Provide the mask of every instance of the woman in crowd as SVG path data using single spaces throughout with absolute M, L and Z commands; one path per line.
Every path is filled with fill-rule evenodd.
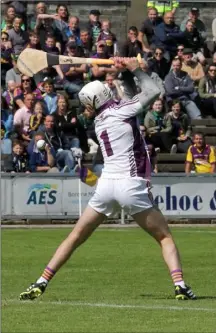
M 157 73 L 159 77 L 163 80 L 164 80 L 170 69 L 170 64 L 164 57 L 164 51 L 162 48 L 158 47 L 156 47 L 153 54 L 153 57 L 148 60 L 148 66 L 151 71 Z
M 24 103 L 24 98 L 26 94 L 31 93 L 34 95 L 36 100 L 40 100 L 42 99 L 42 95 L 41 92 L 36 86 L 33 79 L 23 74 L 22 76 L 21 74 L 21 86 L 15 89 L 14 92 L 14 98 L 15 104 L 17 108 L 21 108 L 25 106 Z

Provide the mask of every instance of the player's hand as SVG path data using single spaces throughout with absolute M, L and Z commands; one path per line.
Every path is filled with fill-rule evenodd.
M 133 57 L 135 58 L 123 58 L 123 63 L 128 70 L 133 71 L 140 67 L 139 63 L 137 59 L 138 58 Z

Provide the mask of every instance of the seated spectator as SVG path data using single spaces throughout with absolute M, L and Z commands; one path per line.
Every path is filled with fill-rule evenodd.
M 135 57 L 139 54 L 142 54 L 142 44 L 138 39 L 138 30 L 135 26 L 131 26 L 128 31 L 128 38 L 126 42 L 124 42 L 120 48 L 119 52 L 121 57 Z
M 177 46 L 177 51 L 176 58 L 179 58 L 182 62 L 183 60 L 183 56 L 184 46 L 185 45 L 181 44 Z
M 87 141 L 88 147 L 85 147 L 88 149 L 82 149 L 87 153 L 91 154 L 94 156 L 97 151 L 98 147 L 99 144 L 96 136 L 95 129 L 94 120 L 91 115 L 87 109 L 82 109 L 83 112 L 78 115 L 77 117 L 80 125 L 83 129 L 85 134 L 87 137 Z
M 68 28 L 66 30 L 66 34 L 69 41 L 71 37 L 74 37 L 75 41 L 77 45 L 81 45 L 80 34 L 79 22 L 79 18 L 75 16 L 71 16 L 69 19 Z
M 7 85 L 7 89 L 3 94 L 3 95 L 5 99 L 6 105 L 7 103 L 7 107 L 12 113 L 14 110 L 14 90 L 16 89 L 16 85 L 14 81 L 8 81 Z
M 4 86 L 5 84 L 5 80 L 6 72 L 12 68 L 13 67 L 12 60 L 12 55 L 13 51 L 11 42 L 9 40 L 9 36 L 6 32 L 2 32 L 1 35 L 1 85 Z
M 57 55 L 61 54 L 60 53 L 58 47 L 56 47 L 56 39 L 54 35 L 48 34 L 47 35 L 45 39 L 45 45 L 43 47 L 43 51 Z
M 108 65 L 94 65 L 90 67 L 91 77 L 91 81 L 97 80 L 104 81 L 107 73 L 116 73 L 117 71 L 117 70 L 114 66 Z M 106 51 L 106 43 L 102 40 L 97 43 L 97 53 L 92 56 L 93 58 L 108 59 L 109 57 L 107 52 Z
M 9 161 L 10 160 L 10 156 L 12 152 L 12 143 L 11 139 L 5 137 L 6 130 L 3 123 L 1 122 L 1 155 L 1 171 L 7 169 L 5 164 L 6 164 L 4 160 L 4 155 L 8 155 L 6 156 L 9 157 Z M 9 163 L 11 165 L 10 161 Z
M 157 100 L 153 103 L 151 111 L 148 111 L 145 117 L 144 121 L 144 125 L 146 129 L 147 139 L 148 144 L 152 144 L 156 147 L 160 148 L 162 152 L 166 152 L 175 153 L 177 149 L 172 136 L 172 126 L 170 117 L 164 114 L 163 109 L 163 104 L 161 100 Z
M 84 53 L 85 58 L 86 57 L 90 57 L 90 56 L 92 49 L 92 40 L 89 33 L 87 29 L 81 29 L 80 34 L 81 45 Z
M 21 74 L 18 68 L 17 67 L 17 62 L 18 56 L 12 55 L 12 61 L 13 67 L 6 72 L 5 82 L 6 84 L 7 85 L 9 81 L 11 81 L 15 82 L 17 88 L 18 87 L 19 87 L 21 83 Z
M 74 110 L 69 110 L 69 102 L 67 98 L 63 95 L 58 95 L 57 104 L 57 112 L 53 113 L 55 124 L 57 128 L 60 132 L 63 132 L 66 138 L 70 148 L 80 148 L 81 144 L 85 139 L 86 141 L 86 146 L 87 144 L 87 139 L 86 134 L 79 122 L 77 118 L 76 113 Z
M 188 150 L 186 158 L 185 171 L 188 174 L 194 169 L 196 173 L 215 173 L 216 171 L 216 159 L 214 149 L 213 147 L 206 144 L 204 134 L 198 132 L 193 134 L 193 145 L 190 146 Z
M 205 64 L 205 58 L 203 54 L 202 49 L 204 46 L 204 44 L 199 32 L 198 31 L 194 24 L 191 20 L 188 20 L 186 24 L 186 28 L 184 32 L 184 44 L 185 48 L 191 48 L 192 52 L 194 55 L 194 60 L 200 60 L 198 61 L 202 64 Z
M 13 129 L 13 117 L 12 113 L 8 110 L 7 104 L 4 96 L 2 96 L 1 99 L 1 128 L 5 129 L 4 130 L 4 136 L 2 136 L 6 139 L 9 138 L 11 133 Z
M 160 148 L 157 148 L 157 152 L 156 151 L 156 150 L 152 144 L 148 143 L 148 138 L 146 138 L 146 130 L 145 126 L 141 125 L 140 128 L 140 132 L 147 145 L 149 155 L 152 171 L 153 174 L 157 174 L 158 172 L 157 155 L 158 150 L 159 152 L 160 150 Z
M 193 23 L 197 30 L 200 34 L 203 41 L 205 41 L 205 40 L 207 36 L 205 24 L 199 19 L 199 16 L 200 12 L 198 8 L 194 7 L 193 7 L 185 18 L 182 22 L 180 26 L 181 31 L 183 31 L 183 33 L 186 29 L 186 25 L 189 19 L 192 23 Z
M 30 31 L 29 34 L 29 40 L 26 46 L 26 48 L 31 48 L 40 50 L 41 49 L 39 37 L 38 33 L 35 31 Z
M 173 59 L 173 58 L 176 54 L 177 49 L 177 45 L 181 44 L 183 41 L 183 34 L 180 30 L 179 26 L 175 24 L 174 14 L 171 12 L 166 12 L 163 18 L 163 22 L 156 26 L 156 27 L 154 31 L 155 34 L 153 38 L 153 43 L 157 46 L 162 47 L 165 51 L 164 57 L 169 61 Z
M 200 80 L 198 89 L 199 95 L 201 99 L 202 110 L 204 115 L 210 115 L 216 118 L 216 64 L 213 64 L 208 66 L 207 74 Z
M 173 132 L 173 136 L 176 138 L 177 142 L 177 152 L 182 153 L 186 153 L 188 149 L 192 142 L 190 136 L 191 138 L 191 127 L 189 117 L 185 113 L 181 111 L 181 104 L 179 100 L 173 100 L 171 104 L 171 112 L 169 112 L 169 115 L 171 119 L 172 126 Z
M 47 78 L 43 83 L 43 88 L 45 92 L 43 95 L 43 100 L 45 101 L 48 114 L 53 114 L 57 109 L 57 94 L 54 90 L 54 84 L 52 80 L 53 79 Z
M 22 107 L 15 112 L 14 117 L 13 123 L 20 138 L 21 139 L 28 142 L 31 140 L 30 135 L 30 120 L 31 116 L 33 113 L 33 107 L 35 99 L 34 95 L 31 93 L 27 93 L 24 98 L 24 103 Z
M 107 73 L 106 75 L 105 82 L 106 83 L 104 83 L 107 88 L 109 88 L 112 98 L 116 101 L 120 101 L 123 97 L 123 90 L 121 86 L 120 81 L 116 79 L 116 75 L 111 73 Z
M 174 59 L 172 62 L 172 69 L 166 77 L 165 80 L 165 86 L 167 102 L 169 102 L 174 99 L 179 99 L 186 110 L 188 115 L 190 119 L 201 119 L 201 113 L 194 101 L 195 101 L 198 95 L 194 88 L 194 84 L 192 80 L 187 73 L 181 70 L 182 66 L 180 59 Z
M 1 31 L 4 32 L 8 32 L 13 26 L 13 21 L 15 17 L 16 14 L 14 6 L 9 5 L 6 9 L 5 12 L 5 14 L 2 20 L 1 25 Z M 22 25 L 22 30 L 24 30 L 24 25 Z
M 154 30 L 156 26 L 162 22 L 162 18 L 159 17 L 157 9 L 155 8 L 150 7 L 149 9 L 148 7 L 148 14 L 147 12 L 148 18 L 143 22 L 138 35 L 138 39 L 142 44 L 142 49 L 144 53 L 151 53 L 155 46 L 153 43 Z M 143 39 L 145 36 L 146 42 L 143 41 Z
M 36 100 L 42 100 L 42 96 L 41 91 L 37 88 L 36 87 L 34 80 L 30 77 L 29 77 L 24 74 L 22 74 L 21 77 L 21 86 L 15 89 L 14 92 L 14 99 L 15 105 L 19 108 L 21 108 L 25 106 L 25 104 L 24 99 L 27 94 L 33 94 L 33 95 Z
M 34 30 L 36 31 L 40 23 L 40 22 L 37 18 L 38 15 L 41 14 L 45 14 L 47 12 L 47 8 L 45 3 L 44 2 L 40 2 L 36 4 L 35 10 L 35 14 L 29 19 L 29 23 L 28 26 L 29 30 Z
M 192 49 L 187 49 L 186 47 L 183 51 L 183 54 L 182 71 L 186 72 L 194 82 L 195 85 L 198 85 L 199 82 L 202 77 L 204 77 L 205 74 L 202 66 L 200 63 L 193 60 L 193 53 Z
M 45 140 L 48 145 L 55 151 L 56 161 L 57 166 L 60 171 L 67 169 L 68 171 L 72 171 L 74 169 L 75 165 L 75 159 L 70 149 L 70 145 L 63 132 L 61 131 L 55 126 L 54 117 L 53 115 L 47 115 L 45 118 L 44 125 L 40 127 L 40 131 L 43 131 L 45 135 Z
M 45 113 L 46 115 L 46 110 L 43 102 L 37 100 L 33 108 L 33 113 L 30 118 L 29 131 L 30 136 L 31 138 L 33 137 L 35 132 L 38 131 L 39 127 L 44 123 Z
M 95 51 L 96 49 L 96 45 L 98 38 L 99 35 L 101 31 L 101 27 L 100 16 L 101 14 L 99 10 L 94 9 L 90 11 L 89 17 L 89 21 L 86 28 L 87 28 L 88 31 L 92 41 L 92 50 Z
M 25 151 L 25 148 L 22 141 L 16 140 L 14 140 L 12 146 L 12 170 L 7 170 L 15 173 L 24 173 L 22 172 L 29 173 L 30 171 L 28 157 Z
M 106 50 L 109 56 L 110 57 L 117 53 L 117 42 L 116 37 L 111 31 L 111 24 L 109 20 L 103 20 L 101 24 L 101 33 L 99 34 L 97 42 L 101 40 L 105 41 L 106 45 Z
M 22 30 L 23 20 L 21 16 L 16 15 L 13 21 L 13 28 L 8 31 L 9 39 L 11 41 L 12 45 L 15 55 L 19 55 L 26 45 L 28 41 L 29 37 L 27 32 Z
M 164 57 L 164 51 L 162 48 L 158 47 L 156 47 L 153 53 L 153 57 L 148 59 L 148 65 L 150 70 L 155 73 L 163 80 L 165 79 L 165 77 L 169 72 L 170 68 L 170 64 Z
M 40 140 L 45 140 L 45 136 L 43 132 L 36 132 L 34 136 L 34 142 L 29 143 L 29 152 L 31 149 L 29 164 L 31 172 L 59 172 L 58 168 L 56 167 L 55 166 L 55 153 L 53 148 L 51 148 L 47 143 L 44 148 L 43 146 L 40 150 L 39 148 L 38 150 L 37 143 Z
M 79 92 L 83 86 L 84 84 L 83 73 L 87 72 L 87 68 L 85 64 L 81 64 L 83 65 L 61 65 L 61 69 L 64 74 L 65 78 L 64 85 L 63 83 L 64 88 L 69 95 L 70 97 L 75 98 L 77 97 Z M 66 51 L 66 55 L 73 57 L 75 57 L 80 56 L 78 52 L 79 50 L 75 42 L 70 42 L 67 44 Z

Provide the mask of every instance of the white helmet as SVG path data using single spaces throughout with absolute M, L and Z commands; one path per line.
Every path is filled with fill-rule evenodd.
M 82 105 L 86 106 L 89 105 L 95 109 L 96 110 L 98 109 L 111 99 L 111 96 L 110 92 L 103 83 L 97 80 L 96 80 L 85 85 L 81 90 L 78 95 L 80 101 Z

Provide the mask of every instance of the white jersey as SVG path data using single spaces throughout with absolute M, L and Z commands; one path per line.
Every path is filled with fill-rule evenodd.
M 141 177 L 148 180 L 151 173 L 151 165 L 149 160 L 149 156 L 147 151 L 147 147 L 138 129 L 136 116 L 142 108 L 142 106 L 137 96 L 134 97 L 134 98 L 125 102 L 121 102 L 118 104 L 112 101 L 108 102 L 104 108 L 100 112 L 95 119 L 95 130 L 100 145 L 104 160 L 104 166 L 101 178 L 113 178 L 115 179 L 120 178 Z

